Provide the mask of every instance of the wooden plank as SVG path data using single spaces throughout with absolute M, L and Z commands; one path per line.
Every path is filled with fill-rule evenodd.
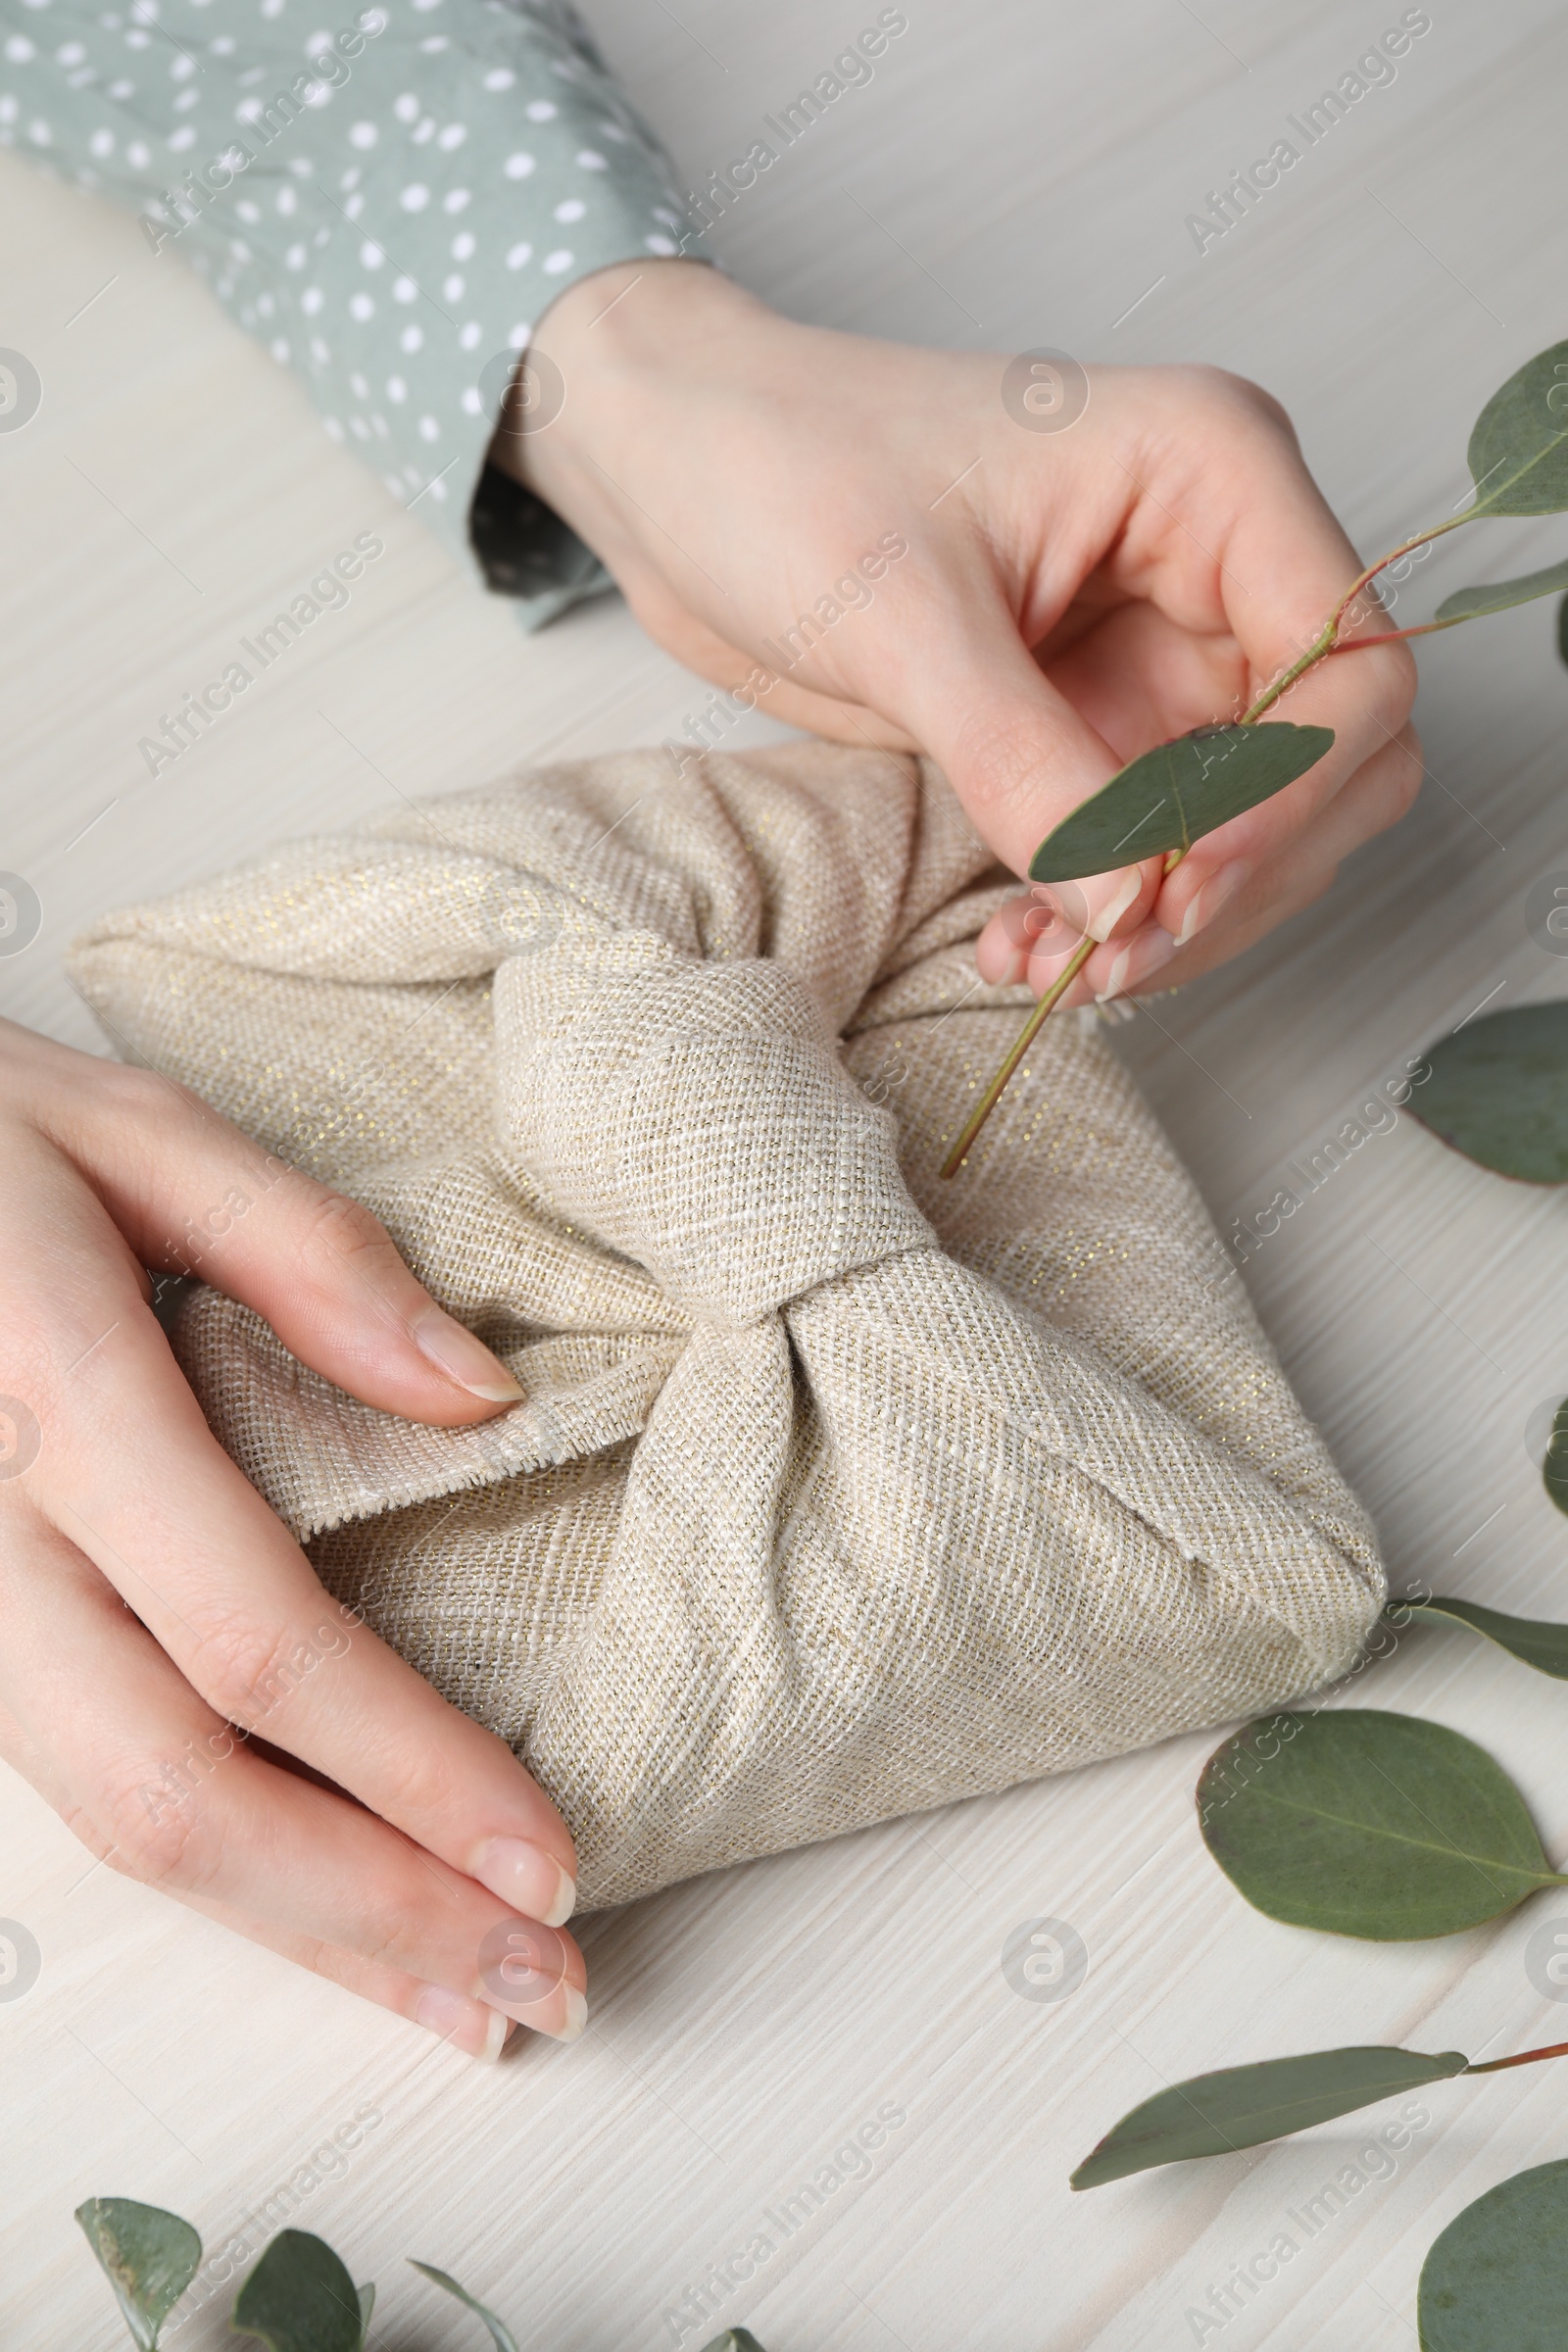
M 700 1883 L 587 1926 L 593 2025 L 576 2050 L 529 2049 L 489 2075 L 99 1867 L 14 1779 L 0 1787 L 9 1911 L 43 1947 L 38 1985 L 0 2011 L 10 2108 L 0 2170 L 11 2224 L 0 2333 L 18 2341 L 122 2341 L 69 2213 L 89 2192 L 142 2195 L 188 2211 L 214 2249 L 278 2191 L 382 2287 L 387 2344 L 472 2341 L 401 2256 L 448 2266 L 511 2314 L 522 2341 L 690 2346 L 743 2317 L 770 2348 L 1132 2352 L 1192 2342 L 1394 2352 L 1409 2345 L 1422 2251 L 1458 2206 L 1513 2169 L 1564 2153 L 1551 2071 L 1434 2087 L 1406 2152 L 1309 2230 L 1294 2222 L 1366 2141 L 1356 2118 L 1278 2148 L 1070 2196 L 1065 2174 L 1120 2111 L 1168 2077 L 1352 2036 L 1496 2053 L 1564 2030 L 1524 1970 L 1526 1941 L 1557 1904 L 1433 1947 L 1365 1947 L 1291 1933 L 1251 1914 L 1205 1861 L 1189 1797 L 1207 1740 L 1198 1740 Z M 1433 31 L 1253 220 L 1200 257 L 1183 222 L 1213 181 L 1355 59 L 1375 24 L 1358 6 L 1169 9 L 993 0 L 980 12 L 925 13 L 714 240 L 746 281 L 804 318 L 937 343 L 1219 362 L 1264 380 L 1296 412 L 1309 459 L 1360 544 L 1379 544 L 1453 504 L 1473 410 L 1514 363 L 1561 332 L 1564 28 L 1544 4 L 1434 12 Z M 530 641 L 316 424 L 301 394 L 120 220 L 0 156 L 4 333 L 41 368 L 47 399 L 27 433 L 0 440 L 6 863 L 37 877 L 47 927 L 28 956 L 0 964 L 0 1006 L 64 1038 L 101 1045 L 61 977 L 64 942 L 98 909 L 194 878 L 276 840 L 526 761 L 676 732 L 704 692 L 608 601 Z M 1540 608 L 1424 647 L 1421 717 L 1435 777 L 1410 820 L 1352 858 L 1330 897 L 1240 960 L 1115 1032 L 1223 1222 L 1254 1212 L 1376 1078 L 1477 1003 L 1563 993 L 1560 969 L 1523 935 L 1523 891 L 1568 850 L 1558 746 L 1568 692 Z M 1378 1516 L 1394 1573 L 1522 1609 L 1568 1614 L 1568 1544 L 1524 1447 L 1531 1413 L 1567 1387 L 1564 1204 L 1471 1170 L 1407 1119 L 1356 1149 L 1253 1253 L 1246 1277 L 1301 1394 Z M 859 25 L 820 0 L 785 11 L 607 0 L 590 11 L 612 58 L 695 181 Z M 1417 1630 L 1345 1697 L 1434 1712 L 1484 1741 L 1521 1782 L 1552 1853 L 1568 1851 L 1559 1690 L 1460 1634 Z M 155 780 L 137 760 L 138 736 L 325 558 L 367 526 L 385 533 L 386 563 L 213 739 Z M 1060 2004 L 1020 1999 L 999 1967 L 1008 1933 L 1043 1916 L 1070 1922 L 1090 1953 L 1085 1984 Z M 1411 598 L 1561 552 L 1549 521 L 1435 557 Z M 1227 2278 L 1286 2231 L 1296 2250 L 1222 2319 Z M 890 2105 L 902 2115 L 864 2169 L 834 2153 Z M 376 2114 L 343 2169 L 310 2155 L 361 2108 Z M 763 2235 L 768 2258 L 720 2299 L 712 2268 Z M 221 2342 L 219 2293 L 175 2343 Z M 664 2316 L 707 2281 L 711 2324 Z

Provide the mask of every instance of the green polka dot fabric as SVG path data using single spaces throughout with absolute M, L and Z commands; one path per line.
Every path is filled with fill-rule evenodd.
M 534 626 L 611 581 L 589 550 L 540 503 L 484 462 L 503 386 L 546 307 L 568 283 L 612 263 L 678 251 L 686 223 L 668 162 L 614 85 L 573 9 L 551 0 L 0 0 L 0 143 L 135 209 L 158 266 L 193 265 L 232 316 L 302 378 L 330 434 L 354 449 Z

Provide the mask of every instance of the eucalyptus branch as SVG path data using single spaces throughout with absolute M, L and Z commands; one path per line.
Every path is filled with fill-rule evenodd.
M 1362 570 L 1333 607 L 1313 641 L 1229 725 L 1200 728 L 1139 757 L 1058 825 L 1035 854 L 1029 873 L 1036 882 L 1060 881 L 1110 869 L 1110 855 L 1151 823 L 1173 837 L 1150 845 L 1165 852 L 1164 876 L 1179 866 L 1194 841 L 1284 788 L 1329 749 L 1332 731 L 1277 723 L 1248 744 L 1241 730 L 1251 730 L 1315 664 L 1335 654 L 1436 632 L 1568 586 L 1568 561 L 1497 585 L 1461 589 L 1446 599 L 1432 621 L 1407 628 L 1346 636 L 1346 616 L 1382 571 L 1416 551 L 1478 518 L 1537 515 L 1568 509 L 1568 345 L 1565 341 L 1535 357 L 1493 396 L 1477 420 L 1467 451 L 1476 496 L 1464 511 L 1413 534 Z M 1086 965 L 1098 943 L 1087 934 L 1033 1010 L 1014 1045 L 983 1093 L 940 1170 L 945 1180 L 957 1173 L 1038 1032 Z M 1155 802 L 1138 813 L 1152 789 Z

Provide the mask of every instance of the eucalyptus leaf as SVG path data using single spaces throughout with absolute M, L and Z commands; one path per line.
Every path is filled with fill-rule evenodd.
M 1481 1016 L 1432 1048 L 1427 1055 L 1431 1074 L 1408 1109 L 1452 1148 L 1494 1172 L 1521 1181 L 1550 1186 L 1568 1182 L 1568 999 Z
M 1562 2352 L 1568 2309 L 1568 2161 L 1558 2160 L 1516 2174 L 1463 2209 L 1430 2247 L 1420 2276 L 1417 2315 L 1421 2352 Z
M 259 2336 L 275 2352 L 360 2352 L 362 2337 L 362 2300 L 347 2270 L 330 2246 L 311 2233 L 286 2229 L 270 2242 L 242 2284 L 233 2308 L 232 2324 L 238 2331 Z
M 1166 2088 L 1126 2114 L 1070 2177 L 1072 2189 L 1085 2189 L 1166 2163 L 1232 2152 L 1294 2133 L 1423 2084 L 1461 2074 L 1469 2063 L 1463 2052 L 1429 2054 L 1395 2047 L 1351 2046 L 1270 2060 L 1203 2075 Z
M 1493 613 L 1568 587 L 1568 559 L 1542 569 L 1501 582 L 1465 587 L 1453 592 L 1439 605 L 1435 617 L 1440 621 L 1456 620 Z
M 368 2332 L 376 2296 L 376 2289 L 373 2283 L 360 2285 L 357 2292 L 360 2316 L 360 2346 L 362 2352 L 368 2339 Z
M 1510 1910 L 1538 1887 L 1568 1883 L 1549 1867 L 1522 1799 L 1508 1777 L 1481 1747 L 1447 1727 L 1409 1716 L 1367 1710 L 1287 1712 L 1249 1726 L 1222 1745 L 1205 1766 L 1198 1790 L 1202 1836 L 1220 1867 L 1254 1907 L 1289 1924 L 1376 1940 L 1421 1938 L 1456 1933 Z
M 203 2255 L 200 2236 L 187 2222 L 168 2211 L 120 2197 L 95 2197 L 78 2206 L 74 2216 L 110 2282 L 140 2352 L 155 2352 L 163 2322 L 195 2277 Z
M 514 2335 L 496 2314 L 471 2295 L 451 2276 L 435 2267 L 414 2258 L 408 2258 L 414 2268 L 474 2313 L 488 2328 L 497 2352 L 518 2352 Z
M 1107 871 L 1158 853 L 1187 849 L 1192 842 L 1283 789 L 1322 758 L 1334 741 L 1333 729 L 1278 723 L 1244 725 L 1203 726 L 1139 756 L 1058 824 L 1036 852 L 1029 870 L 1032 880 L 1050 883 Z
M 1568 1681 L 1568 1624 L 1526 1619 L 1459 1599 L 1433 1596 L 1420 1601 L 1408 1601 L 1397 1604 L 1410 1616 L 1464 1625 L 1542 1673 Z
M 750 2330 L 743 2327 L 726 2331 L 720 2338 L 712 2339 L 703 2352 L 763 2352 L 763 2348 Z
M 1565 340 L 1533 357 L 1494 394 L 1483 409 L 1470 436 L 1467 458 L 1478 495 L 1469 515 L 1533 515 L 1568 509 L 1568 344 Z
M 1568 597 L 1565 598 L 1558 611 L 1557 627 L 1557 646 L 1560 660 L 1568 666 Z
M 1543 1467 L 1543 1478 L 1547 1494 L 1559 1510 L 1568 1513 L 1568 1398 L 1557 1407 Z

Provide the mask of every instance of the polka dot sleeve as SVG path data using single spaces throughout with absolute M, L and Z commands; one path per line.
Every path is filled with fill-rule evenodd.
M 192 263 L 237 320 L 300 374 L 329 432 L 358 451 L 534 627 L 610 581 L 592 554 L 548 509 L 484 463 L 497 407 L 513 364 L 549 302 L 571 281 L 615 261 L 677 251 L 685 220 L 667 161 L 613 84 L 573 9 L 557 0 L 0 0 L 0 142 L 135 209 L 157 267 Z

